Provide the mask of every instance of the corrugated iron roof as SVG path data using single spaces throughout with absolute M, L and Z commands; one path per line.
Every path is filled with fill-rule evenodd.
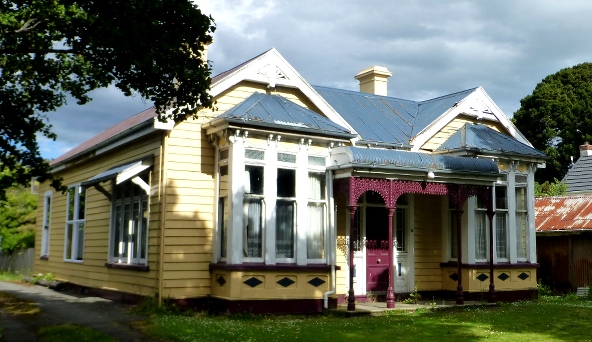
M 540 157 L 546 157 L 545 154 L 507 135 L 501 133 L 485 125 L 481 124 L 466 123 L 462 128 L 457 131 L 438 148 L 437 151 L 464 150 L 494 151 L 509 154 L 513 154 Z
M 355 135 L 345 128 L 329 120 L 315 112 L 309 110 L 294 103 L 279 95 L 271 95 L 260 93 L 255 93 L 229 110 L 217 117 L 214 121 L 222 120 L 246 123 L 252 125 L 280 128 L 291 130 L 302 130 L 330 135 L 334 135 L 345 136 L 349 138 L 355 137 Z
M 417 169 L 436 170 L 446 170 L 460 172 L 473 172 L 495 174 L 500 173 L 497 164 L 491 160 L 486 158 L 482 159 L 478 158 L 461 157 L 431 154 L 398 150 L 380 149 L 353 147 L 341 147 L 333 149 L 337 152 L 344 150 L 349 151 L 350 157 L 349 164 L 364 164 L 378 166 L 393 167 L 409 167 Z
M 580 230 L 592 229 L 592 195 L 580 195 L 578 196 L 561 196 L 539 197 L 535 198 L 535 218 L 537 232 Z
M 110 127 L 93 137 L 69 151 L 57 158 L 53 159 L 50 163 L 52 166 L 78 155 L 89 151 L 100 144 L 137 126 L 146 121 L 154 118 L 157 116 L 155 107 L 151 107 Z
M 346 90 L 317 86 L 312 87 L 347 121 L 360 136 L 362 140 L 393 144 L 408 144 L 412 138 L 461 100 L 476 90 L 475 88 L 424 101 L 414 101 Z
M 592 192 L 592 182 L 591 178 L 592 174 L 592 156 L 581 156 L 574 164 L 573 166 L 564 177 L 563 180 L 568 187 L 568 191 L 571 192 L 581 191 Z

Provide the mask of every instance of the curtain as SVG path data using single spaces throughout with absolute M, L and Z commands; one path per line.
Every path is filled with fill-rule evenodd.
M 294 201 L 277 201 L 276 208 L 276 258 L 293 258 L 294 256 L 294 215 Z
M 320 259 L 324 258 L 324 248 L 325 244 L 324 227 L 324 204 L 308 204 L 308 219 L 307 242 L 307 259 Z
M 261 219 L 262 205 L 261 200 L 254 199 L 244 202 L 244 214 L 243 243 L 244 257 L 262 257 L 262 232 Z
M 526 228 L 527 224 L 526 213 L 522 212 L 516 212 L 516 228 L 517 258 L 526 258 Z
M 487 239 L 488 223 L 488 219 L 485 211 L 476 211 L 475 214 L 476 227 L 475 236 L 475 259 L 480 260 L 487 260 Z
M 323 174 L 318 174 L 310 173 L 309 176 L 309 194 L 308 198 L 311 199 L 316 200 L 320 200 L 324 199 L 323 193 L 324 189 L 323 183 L 325 175 Z
M 508 239 L 507 228 L 508 230 L 507 223 L 507 212 L 499 212 L 499 210 L 496 214 L 496 227 L 495 232 L 496 230 L 496 254 L 497 258 L 506 259 L 508 258 Z

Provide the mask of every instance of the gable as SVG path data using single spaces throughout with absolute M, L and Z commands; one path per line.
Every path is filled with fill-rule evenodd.
M 487 121 L 480 121 L 474 117 L 463 115 L 459 115 L 451 121 L 420 147 L 420 150 L 428 151 L 431 152 L 436 150 L 454 134 L 460 129 L 467 123 L 474 123 L 472 124 L 480 123 L 486 125 L 492 129 L 499 132 L 503 132 L 507 134 L 504 127 L 499 122 Z

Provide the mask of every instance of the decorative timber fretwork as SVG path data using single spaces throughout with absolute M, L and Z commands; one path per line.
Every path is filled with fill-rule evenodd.
M 354 227 L 355 223 L 354 218 L 358 201 L 365 192 L 372 191 L 378 193 L 385 203 L 389 217 L 389 233 L 388 246 L 389 264 L 393 261 L 392 217 L 396 208 L 397 199 L 404 194 L 421 194 L 447 196 L 457 215 L 457 236 L 461 236 L 461 217 L 463 213 L 463 207 L 468 198 L 476 196 L 487 205 L 487 213 L 490 223 L 490 236 L 493 236 L 492 223 L 495 214 L 493 207 L 492 186 L 438 183 L 423 181 L 406 181 L 387 179 L 351 177 L 334 181 L 334 192 L 335 198 L 343 194 L 346 198 L 346 203 L 350 216 L 350 227 Z M 348 310 L 355 311 L 355 299 L 353 287 L 353 229 L 350 228 L 349 253 L 346 257 L 350 271 L 349 281 Z M 389 265 L 389 278 L 387 292 L 387 308 L 394 308 L 394 278 L 392 272 L 393 266 Z M 457 276 L 457 304 L 464 304 L 462 281 L 461 263 L 458 263 Z M 489 291 L 490 301 L 495 301 L 495 292 L 493 280 L 493 260 L 490 260 L 490 286 Z M 457 239 L 457 259 L 462 260 L 461 239 Z M 490 237 L 490 255 L 493 255 L 493 239 Z

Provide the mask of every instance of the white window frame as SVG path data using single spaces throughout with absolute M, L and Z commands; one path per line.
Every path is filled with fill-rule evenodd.
M 66 222 L 64 242 L 64 261 L 81 263 L 83 262 L 84 246 L 85 221 L 87 196 L 87 189 L 83 188 L 80 184 L 76 184 L 69 187 L 67 191 L 66 214 Z M 80 202 L 81 193 L 84 193 L 84 201 L 82 207 Z M 73 201 L 72 215 L 70 215 L 70 202 Z M 70 249 L 68 252 L 68 249 L 70 235 L 72 240 L 70 245 Z M 81 207 L 85 214 L 81 215 L 80 214 Z M 70 257 L 68 257 L 68 253 L 70 253 Z
M 517 261 L 523 262 L 528 260 L 529 252 L 529 245 L 528 241 L 529 231 L 529 216 L 528 209 L 529 205 L 528 200 L 529 196 L 528 187 L 528 175 L 526 174 L 517 172 L 513 177 L 520 176 L 527 178 L 526 182 L 515 182 L 514 191 L 514 200 L 516 204 L 515 215 L 515 223 L 516 245 L 515 244 L 516 251 L 516 255 Z M 523 208 L 520 209 L 518 205 L 518 199 L 516 196 L 518 189 L 524 189 L 524 195 Z M 519 219 L 522 215 L 524 217 L 524 221 L 523 232 L 520 228 Z M 520 235 L 523 237 L 522 246 L 519 245 L 520 241 L 517 236 Z M 519 250 L 524 247 L 524 255 L 522 256 L 519 255 Z
M 150 196 L 137 181 L 146 184 L 150 183 L 150 173 L 141 173 L 117 185 L 114 179 L 112 182 L 113 195 L 111 207 L 111 220 L 109 244 L 109 255 L 108 260 L 112 263 L 134 265 L 147 265 L 148 255 L 148 242 L 149 230 Z M 130 221 L 127 234 L 122 229 L 119 233 L 119 241 L 116 242 L 115 232 L 117 228 L 117 223 L 118 215 L 117 206 L 121 207 L 121 215 L 125 216 L 124 206 L 130 206 Z M 117 197 L 118 189 L 124 187 L 131 187 L 136 187 L 140 195 L 134 196 L 133 190 L 131 196 L 122 198 Z M 134 204 L 138 205 L 139 220 L 137 226 L 133 224 Z M 143 175 L 147 175 L 148 183 L 141 179 Z M 124 247 L 127 248 L 127 256 L 122 255 Z M 136 241 L 131 241 L 129 236 L 133 236 L 136 235 Z M 143 243 L 145 255 L 141 255 L 142 243 Z M 122 241 L 128 241 L 126 246 L 122 246 Z M 133 257 L 132 250 L 135 250 L 137 256 Z M 117 243 L 118 253 L 115 255 L 115 249 Z M 146 214 L 145 221 L 141 218 Z M 145 231 L 144 235 L 141 234 L 142 230 Z M 125 227 L 124 223 L 121 228 Z
M 243 231 L 243 241 L 241 251 L 243 261 L 248 262 L 263 262 L 264 260 L 266 248 L 266 232 L 267 228 L 265 215 L 266 211 L 266 206 L 265 195 L 266 189 L 265 185 L 266 175 L 266 167 L 263 160 L 260 161 L 256 159 L 247 159 L 245 156 L 245 164 L 243 168 L 246 172 L 246 167 L 251 166 L 262 167 L 263 171 L 263 189 L 262 194 L 251 194 L 244 192 L 241 210 L 242 216 L 243 217 L 241 229 L 245 230 L 245 204 L 250 200 L 261 200 L 261 225 L 260 229 L 261 243 L 261 257 L 251 257 L 244 255 L 244 247 L 249 245 L 245 243 L 247 237 Z M 248 180 L 244 179 L 245 183 Z
M 490 243 L 490 223 L 489 218 L 487 214 L 487 203 L 482 203 L 483 206 L 479 207 L 479 199 L 475 196 L 474 201 L 474 218 L 473 220 L 475 229 L 474 230 L 474 258 L 475 262 L 488 262 L 490 257 L 490 251 L 489 247 Z M 485 257 L 478 257 L 478 237 L 477 226 L 480 215 L 483 220 L 485 238 L 485 242 L 484 251 L 481 251 Z
M 308 240 L 311 236 L 307 233 L 307 263 L 313 264 L 316 263 L 324 263 L 327 258 L 327 224 L 328 226 L 327 217 L 328 217 L 327 210 L 327 203 L 328 199 L 327 188 L 327 176 L 325 170 L 310 168 L 310 164 L 309 166 L 308 175 L 309 179 L 311 174 L 320 175 L 325 178 L 325 187 L 322 189 L 324 197 L 320 199 L 315 199 L 311 198 L 310 193 L 308 196 L 307 219 L 309 219 L 309 212 L 308 207 L 312 205 L 319 206 L 322 208 L 322 222 L 321 220 L 322 228 L 322 233 L 321 233 L 323 241 L 322 246 L 323 250 L 322 251 L 323 258 L 309 258 L 308 253 Z M 298 185 L 297 190 L 298 192 Z
M 44 193 L 43 218 L 42 235 L 41 250 L 41 254 L 40 256 L 45 258 L 49 257 L 49 251 L 51 223 L 52 196 L 53 194 L 51 190 L 49 190 Z
M 515 247 L 510 245 L 510 235 L 512 231 L 509 218 L 510 214 L 509 208 L 510 194 L 509 196 L 511 190 L 509 186 L 507 181 L 508 174 L 504 174 L 503 178 L 507 179 L 505 180 L 500 180 L 495 184 L 494 189 L 494 209 L 495 213 L 494 222 L 494 248 L 495 258 L 496 262 L 510 262 L 511 249 Z M 498 254 L 499 245 L 498 232 L 498 224 L 503 215 L 505 219 L 505 228 L 506 226 L 505 238 L 506 256 L 501 258 Z M 497 201 L 497 193 L 501 188 L 505 188 L 506 194 L 506 208 L 498 208 Z

